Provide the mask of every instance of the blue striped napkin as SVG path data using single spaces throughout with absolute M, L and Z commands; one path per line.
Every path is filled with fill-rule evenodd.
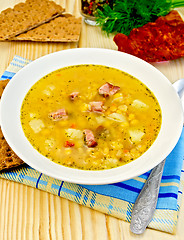
M 20 168 L 7 172 L 1 172 L 0 177 L 2 178 L 11 180 L 28 185 L 71 200 L 83 205 L 110 215 L 130 222 L 131 217 L 131 213 L 133 205 L 149 174 L 149 172 L 130 180 L 107 185 L 80 185 L 58 180 L 45 175 L 26 165 Z M 184 150 L 184 131 L 183 131 L 179 141 L 173 151 L 167 158 L 162 179 L 156 211 L 152 220 L 149 225 L 150 228 L 156 229 L 174 234 L 176 231 L 177 220 L 182 196 L 182 192 L 184 184 L 184 172 L 183 168 Z M 23 67 L 31 61 L 16 55 L 2 76 L 0 80 L 10 79 Z

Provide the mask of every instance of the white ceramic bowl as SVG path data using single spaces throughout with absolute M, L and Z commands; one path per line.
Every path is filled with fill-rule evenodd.
M 162 161 L 172 150 L 176 144 L 181 134 L 183 123 L 183 117 L 181 105 L 179 98 L 168 79 L 164 75 L 151 65 L 140 59 L 128 54 L 112 50 L 88 48 L 81 48 L 79 49 L 71 49 L 53 53 L 40 58 L 27 65 L 14 76 L 4 91 L 1 101 L 1 109 L 0 116 L 2 131 L 7 141 L 16 154 L 29 165 L 37 170 L 54 178 L 71 182 L 82 184 L 106 184 L 126 180 L 142 174 L 151 169 Z M 162 112 L 162 123 L 160 132 L 157 138 L 151 147 L 140 157 L 132 162 L 120 167 L 107 170 L 95 171 L 88 171 L 69 168 L 57 164 L 51 161 L 39 153 L 34 149 L 25 136 L 21 126 L 20 115 L 20 111 L 23 99 L 28 91 L 32 86 L 36 82 L 45 75 L 53 71 L 63 67 L 80 64 L 96 64 L 103 65 L 119 69 L 128 73 L 134 76 L 143 82 L 154 94 L 159 102 Z

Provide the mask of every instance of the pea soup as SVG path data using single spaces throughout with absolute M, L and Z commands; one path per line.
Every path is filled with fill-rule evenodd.
M 25 135 L 35 149 L 55 163 L 69 167 L 87 170 L 97 170 L 108 169 L 120 166 L 130 162 L 141 156 L 154 142 L 160 130 L 161 122 L 161 110 L 158 102 L 153 94 L 142 82 L 130 75 L 117 69 L 99 65 L 76 65 L 57 70 L 45 76 L 35 83 L 26 95 L 21 108 L 21 122 Z

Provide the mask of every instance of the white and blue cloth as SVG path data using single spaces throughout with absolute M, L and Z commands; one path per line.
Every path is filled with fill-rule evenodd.
M 26 165 L 11 171 L 1 173 L 0 177 L 6 179 L 11 180 L 31 186 L 51 193 L 76 202 L 80 204 L 113 216 L 130 222 L 131 217 L 131 213 L 133 205 L 149 174 L 149 172 L 130 180 L 107 185 L 79 185 L 55 179 L 45 175 Z M 153 218 L 149 225 L 150 228 L 156 229 L 174 234 L 176 231 L 177 220 L 180 207 L 184 182 L 184 171 L 183 167 L 184 153 L 184 130 L 181 135 L 180 139 L 171 154 L 167 157 L 163 174 L 158 200 L 157 207 Z M 16 55 L 2 76 L 0 80 L 10 79 L 23 67 L 31 61 Z

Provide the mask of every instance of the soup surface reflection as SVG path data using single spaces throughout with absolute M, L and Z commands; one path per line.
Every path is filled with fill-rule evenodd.
M 28 92 L 23 102 L 21 109 L 21 121 L 24 132 L 26 136 L 35 149 L 55 163 L 74 168 L 89 170 L 97 170 L 108 169 L 120 166 L 134 160 L 143 154 L 152 144 L 156 138 L 159 132 L 161 124 L 161 110 L 157 100 L 151 91 L 142 83 L 137 79 L 122 71 L 104 66 L 98 65 L 78 65 L 60 69 L 49 74 L 40 79 Z

